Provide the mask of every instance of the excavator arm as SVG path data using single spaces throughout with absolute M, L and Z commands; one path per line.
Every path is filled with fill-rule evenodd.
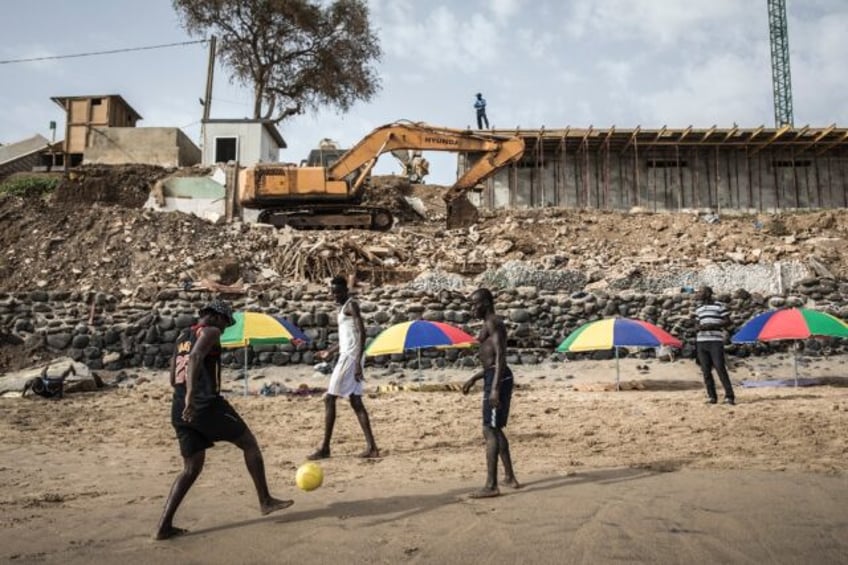
M 401 150 L 422 150 L 478 153 L 483 154 L 450 188 L 443 197 L 447 205 L 448 228 L 462 227 L 475 223 L 477 218 L 476 208 L 467 201 L 466 193 L 503 167 L 520 159 L 524 150 L 524 141 L 518 136 L 505 136 L 465 130 L 437 127 L 421 123 L 405 122 L 395 122 L 375 129 L 336 161 L 328 170 L 328 180 L 348 180 L 352 191 L 359 193 L 381 154 Z

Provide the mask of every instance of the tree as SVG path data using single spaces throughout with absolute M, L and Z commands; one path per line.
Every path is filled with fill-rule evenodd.
M 380 80 L 374 65 L 380 59 L 381 51 L 378 40 L 370 25 L 368 8 L 364 0 L 336 0 L 319 2 L 314 0 L 173 0 L 173 5 L 189 35 L 204 37 L 212 33 L 218 37 L 218 56 L 232 74 L 231 79 L 254 89 L 254 119 L 268 119 L 278 123 L 292 116 L 324 106 L 332 106 L 347 112 L 357 100 L 369 101 L 380 88 Z

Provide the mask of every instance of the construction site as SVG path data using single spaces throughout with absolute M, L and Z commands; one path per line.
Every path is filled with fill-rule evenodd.
M 168 342 L 170 333 L 142 345 L 119 320 L 135 316 L 155 325 L 143 312 L 190 312 L 211 294 L 231 296 L 239 307 L 281 308 L 324 344 L 332 329 L 313 315 L 329 308 L 322 293 L 329 279 L 340 273 L 355 281 L 357 292 L 387 307 L 394 321 L 440 315 L 463 306 L 450 297 L 483 286 L 492 288 L 511 309 L 523 310 L 515 289 L 529 296 L 549 293 L 572 313 L 535 322 L 518 313 L 509 323 L 520 334 L 511 343 L 531 361 L 543 359 L 557 336 L 598 315 L 608 315 L 638 292 L 635 311 L 655 321 L 681 320 L 690 302 L 661 298 L 689 293 L 704 284 L 736 299 L 740 317 L 764 305 L 787 300 L 815 304 L 845 318 L 848 271 L 848 128 L 794 126 L 784 3 L 769 2 L 775 123 L 773 127 L 570 127 L 530 129 L 459 129 L 403 120 L 378 127 L 345 149 L 325 138 L 301 163 L 276 163 L 274 155 L 288 144 L 269 121 L 209 119 L 204 105 L 203 151 L 174 128 L 136 128 L 141 115 L 120 95 L 53 97 L 67 113 L 64 142 L 48 145 L 50 163 L 68 164 L 41 172 L 14 172 L 5 182 L 50 181 L 55 190 L 8 195 L 0 200 L 4 253 L 0 259 L 0 287 L 3 291 L 2 329 L 6 342 L 47 353 L 49 335 L 72 336 L 51 342 L 67 347 L 79 330 L 73 314 L 85 311 L 100 334 L 116 327 L 126 338 L 84 355 L 95 365 L 163 365 L 168 353 L 143 354 L 151 345 Z M 429 153 L 452 152 L 458 161 L 456 179 L 451 186 L 427 185 Z M 372 174 L 379 157 L 392 154 L 402 169 L 390 177 Z M 389 321 L 376 310 L 364 316 L 375 334 Z M 584 296 L 599 296 L 599 310 L 578 311 Z M 403 296 L 414 296 L 419 306 L 407 311 Z M 657 299 L 666 305 L 658 312 L 650 304 Z
M 459 2 L 151 0 L 138 7 L 84 2 L 31 15 L 31 7 L 5 7 L 30 37 L 77 37 L 67 56 L 38 51 L 7 60 L 73 92 L 50 92 L 51 133 L 0 145 L 0 561 L 62 563 L 231 563 L 845 563 L 848 457 L 848 128 L 836 123 L 846 106 L 829 103 L 820 124 L 795 124 L 785 0 L 767 0 L 755 11 L 733 2 Z M 212 13 L 228 27 L 284 26 L 246 43 L 249 53 L 288 51 L 287 33 L 327 29 L 355 59 L 386 57 L 386 75 L 370 77 L 337 50 L 326 49 L 330 71 L 303 75 L 338 95 L 353 83 L 384 80 L 385 97 L 341 98 L 334 119 L 303 132 L 290 124 L 310 110 L 328 111 L 327 97 L 310 91 L 275 120 L 282 89 L 256 83 L 247 106 L 212 89 L 216 61 L 244 62 L 221 33 L 209 35 L 195 18 Z M 158 57 L 158 84 L 126 52 L 201 48 L 207 88 L 177 86 L 181 64 Z M 840 46 L 848 11 L 833 2 L 797 3 L 792 16 L 814 14 L 798 36 Z M 120 73 L 104 64 L 98 75 L 134 75 L 142 89 L 76 77 L 54 60 L 119 55 Z M 734 70 L 759 85 L 770 52 L 773 101 L 758 88 L 726 89 L 673 106 L 671 98 L 714 88 L 715 75 L 734 86 Z M 720 41 L 733 56 L 680 89 Z M 116 29 L 127 37 L 125 48 L 85 47 L 84 35 L 101 41 Z M 282 64 L 260 67 L 268 81 L 301 76 Z M 162 45 L 130 46 L 133 30 L 162 38 Z M 427 118 L 458 115 L 445 108 L 462 96 L 463 115 L 432 124 Z M 726 112 L 718 106 L 752 93 L 757 95 Z M 346 25 L 368 31 L 355 46 Z M 590 102 L 596 88 L 621 91 Z M 774 122 L 754 127 L 774 107 Z M 474 110 L 478 127 L 461 127 Z M 762 38 L 743 25 L 757 20 Z

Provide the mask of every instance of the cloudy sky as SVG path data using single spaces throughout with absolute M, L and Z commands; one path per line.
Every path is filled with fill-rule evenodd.
M 359 103 L 345 116 L 329 110 L 283 122 L 280 129 L 289 146 L 280 159 L 297 163 L 322 138 L 330 137 L 349 147 L 377 126 L 403 118 L 462 129 L 474 123 L 473 96 L 479 90 L 487 98 L 490 123 L 496 128 L 629 127 L 718 127 L 774 125 L 766 0 L 369 0 L 372 16 L 384 54 L 379 66 L 383 89 L 371 103 Z M 158 50 L 0 66 L 0 142 L 9 143 L 40 133 L 49 137 L 48 122 L 58 121 L 61 135 L 64 115 L 50 96 L 119 93 L 145 118 L 139 126 L 178 126 L 199 143 L 201 108 L 197 100 L 204 93 L 207 49 L 204 44 Z M 0 37 L 0 60 L 58 55 L 186 41 L 190 39 L 180 27 L 169 0 L 2 0 L 4 30 Z M 848 32 L 848 0 L 788 0 L 795 125 L 848 127 Z M 250 92 L 229 82 L 226 69 L 216 69 L 212 118 L 248 117 L 252 107 Z M 434 166 L 430 181 L 448 183 L 455 175 L 455 161 L 451 156 L 429 153 Z M 389 155 L 382 158 L 376 172 L 391 172 L 399 168 Z

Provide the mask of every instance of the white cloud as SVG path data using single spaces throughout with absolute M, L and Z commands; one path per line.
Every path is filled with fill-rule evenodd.
M 643 46 L 650 49 L 653 44 L 668 45 L 681 41 L 689 41 L 703 38 L 701 30 L 716 23 L 734 19 L 741 21 L 743 14 L 749 7 L 749 3 L 736 0 L 685 1 L 663 0 L 606 0 L 599 2 L 592 0 L 577 0 L 571 4 L 571 12 L 568 17 L 566 28 L 574 38 L 608 41 L 639 40 L 644 42 Z M 765 19 L 765 6 L 761 6 L 764 23 Z M 603 34 L 602 39 L 596 34 Z
M 514 16 L 518 14 L 520 10 L 532 9 L 532 5 L 528 5 L 528 3 L 521 0 L 490 0 L 488 4 L 491 11 L 496 20 L 500 22 L 507 22 Z
M 717 124 L 723 128 L 735 122 L 746 127 L 769 123 L 771 114 L 767 113 L 771 105 L 770 83 L 768 70 L 759 71 L 759 62 L 732 54 L 719 54 L 698 65 L 682 70 L 672 87 L 643 93 L 639 98 L 639 104 L 644 110 L 644 117 L 648 124 L 656 125 L 667 124 L 671 127 L 685 127 L 689 125 L 706 126 Z

